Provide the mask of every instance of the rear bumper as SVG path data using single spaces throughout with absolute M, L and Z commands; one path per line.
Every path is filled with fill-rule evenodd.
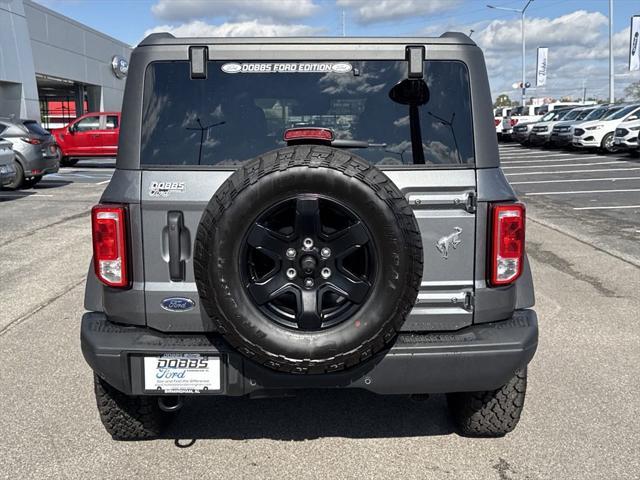
M 511 319 L 493 323 L 470 326 L 455 332 L 399 335 L 392 347 L 364 364 L 345 371 L 321 375 L 298 375 L 277 372 L 256 364 L 241 355 L 218 337 L 201 334 L 166 334 L 147 328 L 123 326 L 111 323 L 103 313 L 90 312 L 83 315 L 81 327 L 81 347 L 85 359 L 93 370 L 115 388 L 127 394 L 144 394 L 143 356 L 173 353 L 197 353 L 222 357 L 222 395 L 237 396 L 264 391 L 316 388 L 359 388 L 382 394 L 438 393 L 495 389 L 504 384 L 517 369 L 528 364 L 537 349 L 538 325 L 536 313 L 532 310 L 518 310 Z
M 16 174 L 15 164 L 12 162 L 8 164 L 0 165 L 0 186 L 4 186 L 14 181 Z
M 57 155 L 53 156 L 41 156 L 27 160 L 25 167 L 25 176 L 42 176 L 44 175 L 58 172 L 59 168 L 59 160 Z

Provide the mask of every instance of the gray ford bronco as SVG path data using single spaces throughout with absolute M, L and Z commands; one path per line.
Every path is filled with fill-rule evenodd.
M 346 38 L 280 39 L 176 38 L 168 34 L 152 34 L 133 51 L 124 99 L 118 158 L 113 178 L 92 214 L 93 258 L 87 281 L 81 339 L 83 355 L 94 372 L 98 411 L 107 430 L 116 440 L 157 437 L 188 396 L 265 396 L 290 394 L 298 389 L 358 388 L 381 394 L 446 394 L 453 422 L 464 436 L 501 436 L 511 431 L 519 421 L 525 397 L 526 368 L 538 345 L 532 278 L 524 248 L 525 213 L 500 168 L 486 68 L 481 50 L 465 34 L 447 33 L 438 38 Z

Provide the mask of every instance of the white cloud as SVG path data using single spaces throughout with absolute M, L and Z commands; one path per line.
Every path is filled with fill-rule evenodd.
M 581 96 L 583 78 L 587 89 L 587 96 L 596 95 L 605 99 L 608 91 L 608 20 L 602 13 L 579 10 L 556 18 L 530 18 L 526 20 L 527 64 L 527 80 L 534 84 L 535 52 L 538 46 L 549 46 L 549 75 L 547 87 L 539 91 L 529 90 L 528 96 Z M 512 89 L 511 84 L 520 80 L 521 74 L 521 24 L 519 18 L 515 18 L 468 26 L 465 31 L 472 27 L 475 31 L 473 38 L 483 50 L 494 98 L 501 93 L 506 93 L 513 99 L 519 99 L 519 91 Z M 616 92 L 618 97 L 633 76 L 617 77 L 625 70 L 628 51 L 629 27 L 615 33 L 613 39 L 616 68 Z
M 204 18 L 224 17 L 239 21 L 263 18 L 284 20 L 304 18 L 316 13 L 319 8 L 312 0 L 216 0 L 212 1 L 204 0 L 159 0 L 151 9 L 153 14 L 159 18 L 170 20 L 183 21 Z
M 607 24 L 607 18 L 599 12 L 589 12 L 581 10 L 572 13 L 551 19 L 547 18 L 530 18 L 526 20 L 525 25 L 526 39 L 528 44 L 550 47 L 554 46 L 575 45 L 590 46 L 601 38 L 601 28 Z M 517 50 L 521 44 L 521 23 L 519 19 L 511 20 L 495 20 L 473 36 L 474 40 L 483 47 L 489 47 L 494 50 Z
M 295 36 L 311 36 L 321 33 L 321 29 L 302 24 L 287 24 L 261 23 L 256 20 L 237 22 L 227 22 L 217 25 L 210 24 L 199 20 L 195 20 L 190 22 L 177 25 L 161 25 L 145 31 L 145 37 L 151 33 L 164 32 L 168 32 L 178 37 L 254 37 Z
M 460 0 L 349 0 L 336 0 L 337 7 L 345 7 L 353 10 L 357 21 L 365 24 L 393 20 L 410 17 L 416 17 L 452 9 L 456 7 L 461 3 Z

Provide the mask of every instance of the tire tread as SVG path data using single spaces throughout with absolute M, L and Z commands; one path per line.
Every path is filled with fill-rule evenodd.
M 462 435 L 466 436 L 483 437 L 498 437 L 503 436 L 512 431 L 518 423 L 523 410 L 527 383 L 527 374 L 526 367 L 515 372 L 514 376 L 504 385 L 496 390 L 473 392 L 452 393 L 447 395 L 448 406 L 453 420 Z
M 108 433 L 116 440 L 138 440 L 155 438 L 162 433 L 168 422 L 170 414 L 161 410 L 157 404 L 157 398 L 150 396 L 129 396 L 119 391 L 94 374 L 94 383 L 97 405 L 101 420 Z

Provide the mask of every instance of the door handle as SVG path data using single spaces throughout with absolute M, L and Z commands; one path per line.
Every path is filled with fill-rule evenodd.
M 169 211 L 167 218 L 169 245 L 169 273 L 171 281 L 184 281 L 185 262 L 181 258 L 183 249 L 181 243 L 181 238 L 184 227 L 183 212 L 173 211 Z

